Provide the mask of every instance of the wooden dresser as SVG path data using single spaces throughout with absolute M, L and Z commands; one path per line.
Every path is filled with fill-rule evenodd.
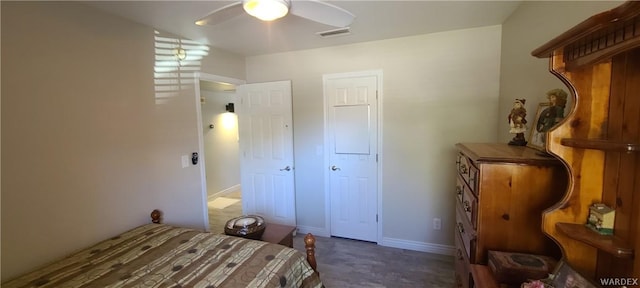
M 570 113 L 556 128 L 548 131 L 546 149 L 566 163 L 569 173 L 570 184 L 565 197 L 543 214 L 543 230 L 562 247 L 564 260 L 583 275 L 598 283 L 617 280 L 619 284 L 635 287 L 640 276 L 640 258 L 636 253 L 640 248 L 640 167 L 640 65 L 640 1 L 629 1 L 614 9 L 594 15 L 535 50 L 531 53 L 538 58 L 550 58 L 551 72 L 569 86 L 575 104 Z M 601 235 L 585 227 L 589 211 L 588 207 L 595 203 L 603 203 L 615 210 L 614 236 Z
M 293 235 L 296 231 L 296 227 L 292 226 L 284 225 L 273 223 L 267 223 L 264 233 L 261 238 L 262 241 L 283 245 L 288 247 L 293 248 Z
M 459 152 L 457 156 L 456 165 L 458 173 L 456 188 L 456 234 L 455 238 L 456 252 L 456 279 L 458 287 L 475 287 L 470 264 L 487 264 L 487 250 L 493 250 L 548 255 L 559 259 L 560 251 L 550 238 L 544 235 L 541 228 L 543 210 L 551 206 L 561 198 L 566 190 L 567 176 L 565 169 L 556 158 L 537 155 L 538 151 L 532 148 L 496 143 L 460 143 L 455 145 Z

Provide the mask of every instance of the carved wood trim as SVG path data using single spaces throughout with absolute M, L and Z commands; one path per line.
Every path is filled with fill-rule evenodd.
M 630 1 L 618 7 L 593 16 L 533 51 L 531 55 L 541 58 L 553 57 L 559 53 L 563 53 L 566 69 L 594 64 L 621 52 L 640 46 L 640 1 Z

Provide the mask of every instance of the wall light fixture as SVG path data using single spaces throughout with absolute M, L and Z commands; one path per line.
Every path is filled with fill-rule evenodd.
M 226 111 L 229 112 L 234 113 L 235 111 L 234 107 L 234 103 L 228 103 L 225 107 Z

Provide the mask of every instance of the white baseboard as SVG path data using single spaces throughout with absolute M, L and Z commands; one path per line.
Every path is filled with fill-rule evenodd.
M 411 250 L 444 255 L 453 256 L 455 251 L 455 247 L 453 246 L 438 244 L 414 241 L 399 239 L 383 237 L 383 241 L 378 245 L 389 247 Z
M 453 256 L 455 252 L 455 248 L 454 246 L 422 242 L 393 238 L 383 237 L 383 241 L 377 245 L 396 248 L 430 253 L 451 256 Z M 324 228 L 305 226 L 297 226 L 297 233 L 302 234 L 310 233 L 316 236 L 325 237 L 331 237 L 330 232 Z
M 207 196 L 207 200 L 210 201 L 218 197 L 224 196 L 232 193 L 241 189 L 241 185 L 239 184 L 237 184 L 221 191 L 215 193 Z

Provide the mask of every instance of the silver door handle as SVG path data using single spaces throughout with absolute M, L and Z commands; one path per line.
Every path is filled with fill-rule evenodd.
M 282 171 L 290 171 L 291 170 L 290 166 L 286 166 L 286 167 L 278 170 Z
M 333 171 L 342 170 L 340 168 L 334 165 L 332 167 L 331 165 L 331 170 Z

